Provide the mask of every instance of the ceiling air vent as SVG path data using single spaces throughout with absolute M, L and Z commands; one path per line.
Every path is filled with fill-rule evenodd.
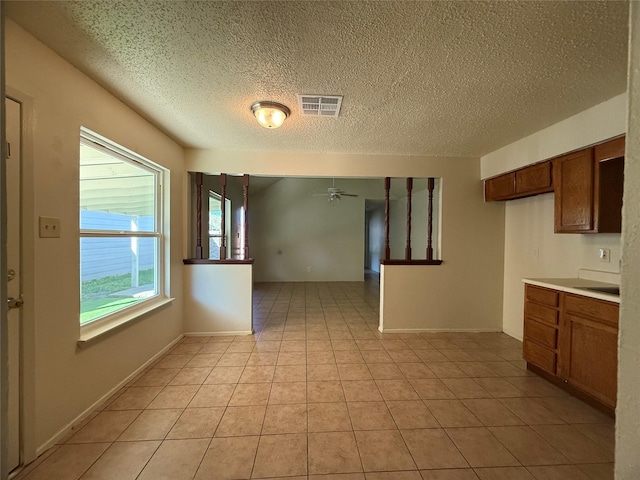
M 298 96 L 298 104 L 301 114 L 307 116 L 315 116 L 338 117 L 340 110 L 343 96 L 310 95 L 300 94 Z

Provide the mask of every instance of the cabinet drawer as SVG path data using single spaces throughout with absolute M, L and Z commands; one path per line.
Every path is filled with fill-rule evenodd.
M 555 309 L 534 303 L 530 301 L 525 301 L 525 318 L 532 318 L 540 322 L 546 323 L 553 326 L 557 325 L 558 321 L 558 311 Z
M 525 316 L 524 333 L 525 337 L 552 349 L 555 349 L 557 345 L 557 329 L 548 325 L 540 323 L 533 319 Z
M 556 353 L 525 338 L 523 345 L 523 349 L 524 359 L 528 362 L 535 365 L 552 374 L 556 375 Z
M 526 285 L 526 298 L 531 301 L 552 307 L 558 307 L 558 291 L 553 290 L 535 286 L 531 285 Z
M 566 294 L 564 302 L 564 311 L 568 313 L 584 317 L 591 318 L 597 321 L 617 326 L 619 314 L 619 305 L 616 303 L 604 301 L 587 297 L 570 294 Z

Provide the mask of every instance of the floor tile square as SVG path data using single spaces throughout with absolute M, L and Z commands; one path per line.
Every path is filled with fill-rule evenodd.
M 111 445 L 100 457 L 82 477 L 83 480 L 102 480 L 110 478 L 119 479 L 135 479 L 142 470 L 148 461 L 161 443 L 160 441 L 144 441 L 140 442 L 118 442 Z M 52 472 L 51 479 L 63 477 L 57 476 Z
M 346 381 L 342 382 L 345 397 L 348 402 L 365 401 L 382 401 L 382 397 L 379 392 L 378 388 L 373 380 L 363 380 L 361 381 Z
M 206 407 L 227 406 L 236 387 L 236 384 L 219 384 L 217 385 L 205 385 L 201 386 L 191 401 L 188 406 L 193 408 L 202 407 Z
M 518 460 L 523 466 L 536 465 L 545 465 L 566 464 L 571 462 L 566 458 L 528 426 L 504 426 L 502 427 L 490 427 L 489 430 Z
M 413 401 L 387 401 L 387 406 L 396 424 L 399 429 L 428 428 L 434 428 L 440 426 L 436 419 L 427 408 L 423 402 L 419 400 Z
M 418 379 L 414 378 L 408 380 L 409 382 L 421 399 L 427 400 L 444 399 L 455 399 L 455 396 L 441 380 L 437 379 Z
M 118 441 L 163 440 L 183 412 L 183 409 L 161 409 L 159 410 L 146 410 L 142 412 L 122 434 L 118 437 Z
M 479 480 L 479 479 L 472 469 L 448 469 L 444 470 L 425 470 L 421 471 L 421 473 L 423 480 Z
M 346 403 L 341 402 L 337 403 L 312 403 L 308 404 L 308 426 L 309 432 L 325 432 L 348 431 L 352 431 L 352 425 Z
M 156 451 L 142 471 L 138 478 L 140 480 L 157 480 L 161 479 L 184 480 L 191 480 L 194 476 L 207 449 L 209 443 L 209 439 L 193 439 L 189 440 L 165 440 Z
M 333 351 L 312 351 L 307 353 L 306 357 L 307 361 L 307 365 L 335 364 L 335 357 Z
M 166 438 L 171 439 L 209 438 L 213 436 L 225 410 L 223 407 L 213 407 L 209 408 L 189 408 L 185 409 L 168 434 Z
M 424 400 L 425 404 L 438 421 L 442 427 L 466 427 L 481 426 L 482 424 L 464 404 L 458 400 Z
M 396 425 L 385 402 L 349 402 L 347 405 L 353 426 L 353 430 L 372 430 L 397 429 Z
M 244 369 L 244 367 L 231 367 L 215 366 L 207 378 L 204 383 L 208 384 L 238 383 Z
M 411 456 L 399 431 L 395 430 L 384 430 L 380 431 L 355 431 L 357 444 L 363 467 L 365 472 L 375 472 L 401 470 L 415 470 L 416 466 Z
M 201 385 L 209 375 L 213 367 L 185 367 L 173 378 L 169 385 Z
M 307 365 L 307 380 L 311 382 L 318 381 L 334 381 L 340 379 L 337 367 L 337 365 L 333 364 L 326 364 L 322 365 Z
M 278 365 L 275 370 L 275 375 L 272 380 L 279 383 L 288 382 L 303 382 L 307 380 L 306 376 L 306 372 L 307 368 L 305 365 Z
M 356 472 L 362 472 L 362 466 L 353 432 L 331 432 L 327 433 L 309 433 L 308 438 L 308 454 L 309 474 L 336 474 Z
M 208 354 L 203 353 L 194 355 L 190 361 L 186 364 L 185 368 L 212 368 L 217 364 L 220 359 L 222 355 L 218 353 Z
M 336 381 L 311 382 L 310 380 L 307 384 L 307 400 L 309 403 L 324 402 L 344 402 L 345 398 L 341 382 Z
M 153 386 L 167 386 L 173 378 L 182 370 L 178 368 L 154 368 L 149 370 L 142 376 L 132 385 L 136 387 Z
M 489 467 L 518 466 L 520 465 L 516 458 L 512 455 L 488 429 L 483 427 L 479 428 L 447 428 L 446 432 L 460 451 L 467 461 L 472 467 Z
M 262 430 L 262 435 L 271 434 L 298 433 L 303 433 L 307 432 L 307 405 L 303 404 L 279 405 L 270 404 L 267 408 Z
M 388 379 L 403 379 L 404 375 L 394 363 L 371 363 L 367 365 L 371 374 L 373 378 L 377 380 Z M 405 365 L 411 365 L 409 364 L 402 364 Z
M 526 424 L 531 425 L 560 424 L 566 423 L 559 417 L 554 414 L 535 400 L 531 398 L 504 398 L 499 401 L 510 410 Z
M 282 477 L 307 474 L 307 436 L 304 434 L 285 434 L 283 435 L 262 435 L 260 439 L 253 469 L 252 478 Z
M 450 379 L 442 379 L 442 382 L 453 392 L 456 397 L 461 399 L 468 398 L 492 398 L 492 396 L 471 378 L 454 378 Z
M 437 428 L 432 428 L 428 429 L 420 429 L 402 430 L 401 434 L 416 464 L 419 469 L 433 469 L 464 468 L 469 466 L 467 462 L 459 451 L 447 435 L 444 430 Z
M 350 380 L 371 380 L 372 377 L 368 369 L 366 364 L 342 364 L 338 363 L 337 367 L 341 381 Z
M 416 400 L 420 398 L 414 389 L 408 381 L 403 379 L 394 379 L 392 380 L 376 380 L 375 382 L 384 400 L 388 401 L 399 400 Z
M 211 442 L 202 461 L 197 472 L 194 480 L 230 480 L 235 479 L 250 478 L 260 437 L 256 436 L 244 436 L 242 437 L 214 438 Z
M 263 421 L 265 416 L 266 407 L 262 406 L 243 406 L 241 407 L 227 407 L 225 412 L 215 433 L 215 437 L 239 436 L 254 435 L 260 435 L 262 428 Z
M 229 403 L 230 406 L 266 405 L 268 401 L 272 383 L 252 383 L 250 384 L 238 384 L 235 389 Z
M 466 399 L 461 402 L 486 426 L 498 426 L 523 425 L 522 421 L 496 399 Z
M 265 365 L 261 366 L 246 366 L 239 380 L 239 383 L 269 383 L 273 381 L 275 366 L 268 366 Z
M 479 468 L 475 470 L 476 474 L 479 476 L 480 480 L 535 480 L 533 476 L 523 467 L 499 467 L 497 468 Z

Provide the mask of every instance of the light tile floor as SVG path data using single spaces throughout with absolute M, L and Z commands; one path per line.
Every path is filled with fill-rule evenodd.
M 382 335 L 377 330 L 378 291 L 375 283 L 257 284 L 254 297 L 255 335 L 235 337 L 187 337 L 119 392 L 62 443 L 49 450 L 19 475 L 26 480 L 192 480 L 268 478 L 360 480 L 364 479 L 485 480 L 598 480 L 613 479 L 614 421 L 525 370 L 520 342 L 502 333 L 433 333 Z

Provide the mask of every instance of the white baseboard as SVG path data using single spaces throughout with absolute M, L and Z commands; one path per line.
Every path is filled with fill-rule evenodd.
M 36 456 L 39 456 L 54 445 L 63 438 L 100 406 L 104 404 L 109 399 L 119 390 L 125 386 L 130 381 L 173 347 L 184 337 L 184 333 L 179 336 L 128 376 L 79 415 L 53 435 L 50 439 L 45 442 L 36 449 Z
M 438 328 L 431 328 L 409 329 L 383 329 L 379 327 L 378 330 L 382 333 L 426 333 L 430 332 L 433 333 L 438 332 L 479 333 L 491 333 L 502 332 L 502 329 L 474 329 L 462 328 L 458 329 Z
M 232 336 L 239 335 L 237 336 L 246 335 L 251 335 L 255 332 L 251 331 L 225 331 L 221 332 L 188 332 L 184 334 L 185 337 L 190 336 Z

